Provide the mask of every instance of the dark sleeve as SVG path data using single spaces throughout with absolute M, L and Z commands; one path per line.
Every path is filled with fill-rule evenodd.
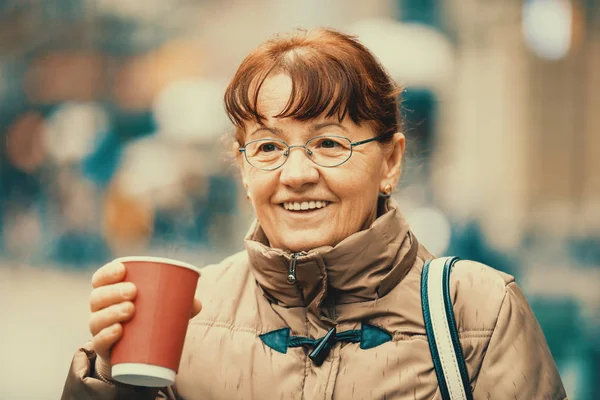
M 176 394 L 175 389 L 170 387 L 163 389 L 140 387 L 122 384 L 115 382 L 105 382 L 97 375 L 94 369 L 96 355 L 88 344 L 77 351 L 73 358 L 62 393 L 61 400 L 155 400 L 159 399 L 170 400 L 182 400 Z
M 513 282 L 506 285 L 506 293 L 475 385 L 474 399 L 520 399 L 563 400 L 567 398 L 561 379 L 541 328 L 523 294 L 517 284 Z

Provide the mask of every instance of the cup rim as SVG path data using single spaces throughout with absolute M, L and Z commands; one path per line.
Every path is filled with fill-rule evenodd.
M 120 257 L 112 261 L 124 263 L 129 262 L 150 262 L 163 263 L 192 270 L 200 274 L 200 268 L 191 264 L 181 261 L 164 257 L 144 256 L 127 256 L 123 257 Z
M 162 387 L 171 385 L 175 382 L 176 372 L 169 368 L 158 365 L 143 363 L 126 363 L 128 362 L 112 365 L 111 370 L 112 379 L 122 383 L 139 386 Z

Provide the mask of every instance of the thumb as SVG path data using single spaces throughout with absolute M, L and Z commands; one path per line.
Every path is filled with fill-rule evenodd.
M 190 319 L 194 317 L 201 311 L 202 307 L 202 305 L 199 299 L 195 298 L 194 299 L 192 310 L 190 317 Z

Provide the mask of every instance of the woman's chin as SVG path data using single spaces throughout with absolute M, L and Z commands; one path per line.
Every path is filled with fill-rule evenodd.
M 285 237 L 280 238 L 280 245 L 271 243 L 273 247 L 278 247 L 291 252 L 298 252 L 309 251 L 316 248 L 324 246 L 332 246 L 334 242 L 333 238 L 323 235 L 319 235 L 319 231 L 311 230 L 312 232 L 302 231 L 304 232 L 293 232 Z

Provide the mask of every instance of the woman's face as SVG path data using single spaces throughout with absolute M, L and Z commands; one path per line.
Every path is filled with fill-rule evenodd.
M 248 164 L 241 154 L 238 159 L 242 173 L 243 182 L 260 223 L 272 247 L 294 252 L 303 251 L 326 245 L 334 246 L 348 236 L 368 227 L 376 217 L 378 193 L 388 184 L 395 187 L 400 174 L 401 159 L 404 148 L 404 136 L 397 132 L 392 143 L 381 146 L 377 141 L 354 147 L 351 158 L 344 164 L 331 168 L 321 167 L 310 160 L 302 148 L 293 148 L 283 167 L 270 171 L 263 171 Z M 276 75 L 267 79 L 261 88 L 257 110 L 266 117 L 263 125 L 249 121 L 245 126 L 245 143 L 256 139 L 271 138 L 282 140 L 289 145 L 303 145 L 312 137 L 329 134 L 347 137 L 353 142 L 375 137 L 375 133 L 368 124 L 356 125 L 348 117 L 339 124 L 337 118 L 326 119 L 321 117 L 307 121 L 300 121 L 289 118 L 274 118 L 287 104 L 291 91 L 291 79 L 285 75 Z M 310 210 L 294 210 L 293 203 L 305 204 Z

